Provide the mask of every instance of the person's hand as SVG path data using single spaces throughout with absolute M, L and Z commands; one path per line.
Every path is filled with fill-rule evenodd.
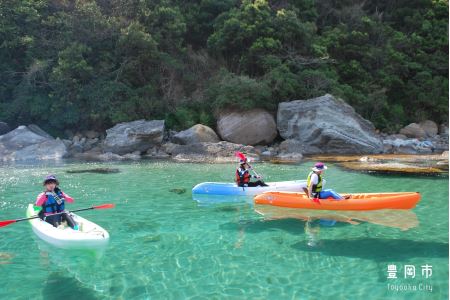
M 319 198 L 315 198 L 309 197 L 309 199 L 313 202 L 318 203 L 316 204 L 320 204 L 320 202 Z
M 261 179 L 262 177 L 258 175 L 256 177 L 257 179 Z

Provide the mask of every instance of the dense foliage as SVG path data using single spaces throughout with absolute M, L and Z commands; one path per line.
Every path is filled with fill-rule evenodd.
M 431 119 L 437 122 L 445 122 L 448 118 L 448 0 L 432 0 L 367 1 L 361 0 L 278 0 L 192 0 L 1 0 L 0 5 L 0 119 L 12 125 L 36 123 L 52 133 L 60 135 L 66 130 L 105 129 L 118 122 L 139 119 L 166 119 L 169 127 L 181 129 L 199 122 L 211 125 L 218 110 L 232 107 L 242 109 L 261 107 L 275 111 L 279 102 L 314 97 L 328 92 L 341 97 L 379 128 L 388 131 L 395 130 L 409 122 Z

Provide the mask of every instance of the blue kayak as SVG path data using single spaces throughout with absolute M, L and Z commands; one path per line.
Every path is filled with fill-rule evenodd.
M 306 180 L 297 180 L 293 181 L 271 182 L 265 183 L 269 186 L 245 187 L 240 187 L 234 183 L 206 182 L 198 184 L 192 189 L 192 195 L 222 195 L 245 196 L 252 196 L 260 194 L 269 191 L 301 192 L 302 192 L 304 187 L 306 187 Z

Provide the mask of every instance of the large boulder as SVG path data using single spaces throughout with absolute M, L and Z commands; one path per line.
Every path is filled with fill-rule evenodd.
M 7 123 L 3 122 L 0 122 L 0 135 L 2 135 L 10 131 L 10 128 Z
M 107 135 L 103 143 L 103 148 L 105 152 L 109 152 L 121 155 L 137 151 L 144 152 L 157 145 L 161 145 L 164 133 L 164 120 L 154 120 L 150 121 L 142 120 L 138 120 L 132 122 L 120 123 L 105 131 Z
M 4 135 L 0 136 L 0 159 L 4 161 L 25 160 L 61 159 L 67 155 L 67 148 L 63 141 L 51 137 L 49 138 L 47 133 L 43 133 L 38 130 L 39 134 L 31 130 L 26 126 L 20 126 L 17 128 Z
M 208 142 L 215 143 L 221 141 L 217 135 L 214 130 L 207 126 L 201 124 L 197 124 L 186 130 L 180 132 L 176 134 L 172 137 L 172 142 L 184 145 L 197 143 L 204 142 Z
M 438 125 L 434 122 L 430 120 L 425 120 L 427 121 L 424 121 L 419 124 L 426 134 L 427 137 L 435 137 L 438 133 Z
M 231 111 L 222 113 L 218 118 L 217 127 L 219 134 L 223 140 L 238 144 L 252 145 L 263 144 L 269 144 L 276 138 L 277 134 L 276 124 L 273 115 L 262 109 L 254 109 L 247 111 Z
M 423 138 L 427 137 L 427 133 L 425 131 L 419 124 L 415 123 L 412 123 L 408 125 L 401 129 L 399 133 L 404 135 L 410 138 Z
M 342 100 L 336 98 L 329 94 L 320 97 L 307 100 L 299 100 L 280 103 L 278 109 L 277 123 L 280 134 L 284 139 L 293 139 L 299 141 L 301 145 L 300 152 L 304 154 L 315 154 L 319 153 L 342 154 L 379 153 L 383 152 L 383 146 L 381 140 L 375 131 L 373 124 L 363 118 L 355 112 L 353 108 Z

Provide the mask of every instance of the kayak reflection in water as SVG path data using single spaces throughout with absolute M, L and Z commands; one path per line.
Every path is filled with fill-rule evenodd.
M 66 212 L 64 212 L 65 208 L 65 200 L 73 204 L 73 198 L 64 193 L 59 187 L 59 182 L 54 175 L 47 175 L 44 180 L 43 185 L 45 188 L 44 192 L 40 193 L 37 197 L 35 205 L 43 207 L 39 214 L 40 218 L 51 224 L 55 227 L 58 227 L 62 221 L 66 221 L 69 226 L 74 230 L 78 230 L 78 226 L 75 222 L 70 214 Z M 63 212 L 65 213 L 55 215 L 55 213 L 60 213 Z
M 340 200 L 345 198 L 331 189 L 323 189 L 326 181 L 323 177 L 323 172 L 328 168 L 323 163 L 319 162 L 314 165 L 314 166 L 309 174 L 307 178 L 307 190 L 305 190 L 310 200 L 317 202 L 320 201 L 317 199 L 326 199 L 330 197 L 334 199 Z M 350 197 L 346 197 L 345 199 L 347 199 Z

